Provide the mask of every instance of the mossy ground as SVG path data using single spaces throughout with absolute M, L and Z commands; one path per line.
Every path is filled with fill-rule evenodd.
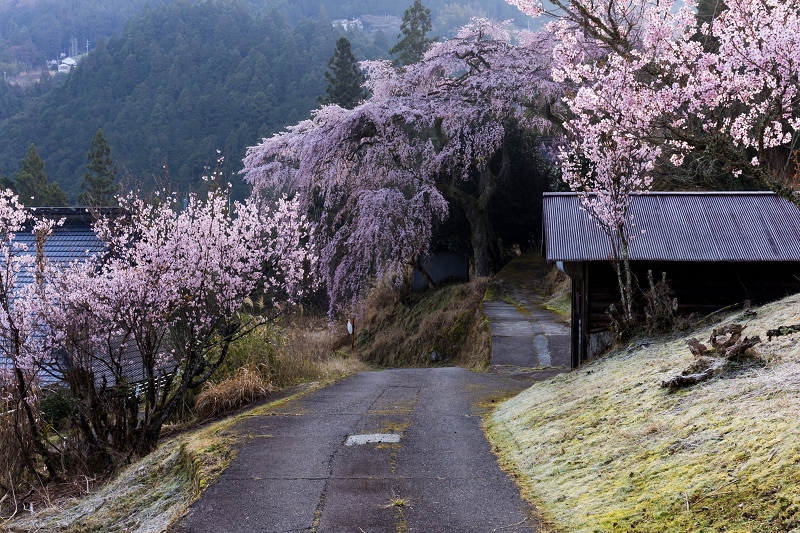
M 765 330 L 800 322 L 800 295 L 760 308 L 745 331 L 749 335 L 760 334 L 765 342 L 757 347 L 767 366 L 748 366 L 673 394 L 659 386 L 662 381 L 679 373 L 693 361 L 684 340 L 692 336 L 707 340 L 711 327 L 672 339 L 652 339 L 649 346 L 641 339 L 580 370 L 538 384 L 503 404 L 487 420 L 487 432 L 506 466 L 520 478 L 524 495 L 537 504 L 558 529 L 566 531 L 644 531 L 653 532 L 720 531 L 761 532 L 800 531 L 800 333 L 766 340 Z M 731 316 L 725 321 L 746 321 L 746 316 Z

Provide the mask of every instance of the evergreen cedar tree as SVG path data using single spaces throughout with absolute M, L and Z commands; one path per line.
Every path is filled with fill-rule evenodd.
M 117 168 L 110 157 L 111 149 L 106 140 L 100 128 L 92 140 L 90 150 L 87 155 L 89 161 L 81 189 L 85 191 L 78 196 L 78 202 L 83 205 L 92 207 L 113 206 L 117 204 L 116 196 L 119 192 L 119 186 L 115 183 Z
M 21 170 L 14 175 L 14 189 L 23 204 L 28 207 L 38 207 L 42 206 L 59 207 L 68 205 L 66 195 L 56 182 L 48 183 L 46 174 L 44 170 L 44 164 L 37 152 L 35 146 L 31 144 L 25 157 L 21 162 Z
M 334 54 L 330 59 L 328 65 L 329 70 L 325 72 L 325 77 L 328 81 L 326 92 L 327 96 L 319 101 L 324 104 L 336 104 L 346 109 L 352 109 L 360 102 L 368 97 L 368 93 L 363 87 L 366 78 L 360 69 L 357 60 L 351 50 L 351 43 L 346 37 L 342 36 L 337 40 Z
M 398 36 L 399 41 L 389 50 L 390 54 L 399 56 L 393 61 L 395 66 L 409 65 L 417 62 L 421 59 L 431 43 L 437 41 L 438 37 L 430 38 L 426 37 L 432 28 L 431 12 L 429 8 L 424 7 L 420 0 L 415 0 L 413 4 L 404 12 L 401 25 L 401 32 Z

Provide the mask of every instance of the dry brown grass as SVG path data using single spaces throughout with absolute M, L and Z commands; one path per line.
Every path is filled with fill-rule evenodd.
M 201 418 L 213 417 L 242 407 L 266 397 L 276 390 L 300 383 L 330 379 L 368 369 L 356 358 L 350 358 L 346 352 L 335 350 L 342 338 L 341 332 L 332 330 L 325 319 L 319 317 L 298 316 L 289 318 L 280 328 L 268 324 L 260 327 L 230 347 L 230 354 L 225 364 L 195 400 L 195 414 Z
M 273 385 L 263 379 L 257 369 L 250 366 L 245 366 L 238 369 L 232 378 L 224 380 L 218 383 L 213 381 L 207 382 L 202 391 L 195 399 L 195 413 L 202 418 L 213 417 L 239 408 L 266 397 L 276 389 Z
M 800 433 L 796 417 L 800 403 L 800 333 L 778 337 L 755 347 L 767 366 L 744 364 L 706 382 L 671 394 L 659 384 L 688 366 L 694 360 L 685 343 L 686 337 L 709 338 L 712 327 L 692 331 L 680 339 L 657 339 L 649 346 L 641 340 L 579 370 L 535 385 L 517 397 L 503 404 L 488 422 L 489 434 L 522 480 L 526 491 L 564 531 L 647 531 L 651 532 L 722 531 L 759 532 L 795 531 L 800 525 Z M 749 322 L 746 334 L 765 337 L 764 332 L 780 325 L 800 323 L 800 295 L 756 309 L 756 318 L 742 312 L 725 318 L 725 322 Z
M 357 357 L 350 357 L 349 350 L 337 350 L 345 337 L 349 339 L 341 324 L 334 330 L 325 318 L 304 316 L 291 319 L 285 326 L 285 344 L 279 352 L 278 356 L 272 363 L 272 382 L 279 387 L 287 386 L 309 381 L 317 381 L 368 369 Z
M 571 303 L 571 278 L 553 266 L 547 273 L 544 278 L 544 291 L 545 307 L 562 314 L 569 314 Z
M 387 366 L 426 366 L 442 362 L 473 368 L 484 368 L 488 363 L 489 339 L 480 305 L 489 281 L 484 277 L 468 283 L 446 285 L 433 291 L 424 291 L 413 293 L 404 298 L 394 289 L 386 285 L 379 285 L 370 293 L 356 339 L 357 347 L 362 358 L 366 361 Z

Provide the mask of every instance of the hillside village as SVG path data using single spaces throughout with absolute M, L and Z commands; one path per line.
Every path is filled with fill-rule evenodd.
M 0 160 L 19 167 L 0 179 L 0 531 L 313 532 L 800 532 L 797 409 L 800 402 L 800 203 L 796 145 L 800 123 L 800 0 L 672 3 L 554 0 L 550 9 L 533 0 L 409 4 L 235 0 L 66 6 L 41 1 L 0 8 L 0 64 L 13 75 L 0 84 Z M 88 16 L 107 34 L 79 40 Z

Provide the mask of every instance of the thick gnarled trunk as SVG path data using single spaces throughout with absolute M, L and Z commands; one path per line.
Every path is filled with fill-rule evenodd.
M 480 194 L 476 197 L 449 183 L 437 184 L 437 188 L 448 201 L 457 205 L 463 209 L 470 224 L 472 249 L 473 248 L 474 273 L 476 277 L 489 277 L 489 251 L 491 242 L 491 226 L 488 219 L 488 204 L 497 189 L 499 183 L 508 170 L 509 160 L 506 150 L 501 148 L 501 162 L 499 170 L 494 173 L 490 167 L 491 161 L 482 161 L 477 169 L 479 176 L 478 190 Z

